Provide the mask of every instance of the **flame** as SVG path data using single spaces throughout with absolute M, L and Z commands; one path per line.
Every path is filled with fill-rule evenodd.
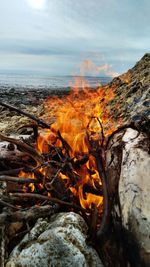
M 114 90 L 115 88 L 101 87 L 96 90 L 95 91 L 89 88 L 88 84 L 84 82 L 81 78 L 76 78 L 73 90 L 69 95 L 62 98 L 50 97 L 45 102 L 45 119 L 49 120 L 50 118 L 55 117 L 55 121 L 52 125 L 50 129 L 41 132 L 38 138 L 37 147 L 41 153 L 48 152 L 48 148 L 54 144 L 58 147 L 62 146 L 60 140 L 57 140 L 57 132 L 59 131 L 62 137 L 69 145 L 71 149 L 69 153 L 75 162 L 85 155 L 88 155 L 88 161 L 75 171 L 80 178 L 76 183 L 74 187 L 71 184 L 69 188 L 74 196 L 78 197 L 81 205 L 85 209 L 90 209 L 93 202 L 98 207 L 102 206 L 103 199 L 102 197 L 91 193 L 83 192 L 84 185 L 87 184 L 92 187 L 96 187 L 96 184 L 101 184 L 101 180 L 97 170 L 95 158 L 90 153 L 90 149 L 88 137 L 89 135 L 94 140 L 101 140 L 101 130 L 100 123 L 102 123 L 105 128 L 105 134 L 106 136 L 116 129 L 111 119 L 110 112 L 107 108 L 108 103 L 114 98 Z M 60 172 L 59 177 L 69 182 L 72 179 Z
M 33 179 L 35 179 L 35 177 L 34 173 L 24 172 L 25 171 L 20 171 L 19 176 L 20 177 L 25 178 L 29 178 L 29 177 Z M 31 192 L 34 192 L 35 190 L 35 188 L 34 183 L 30 183 L 28 186 Z M 26 186 L 23 186 L 23 191 L 26 192 Z
M 45 155 L 51 151 L 54 147 L 58 149 L 62 147 L 62 140 L 58 137 L 58 133 L 60 133 L 61 137 L 65 143 L 64 146 L 67 146 L 70 159 L 72 159 L 72 163 L 77 166 L 72 173 L 76 178 L 76 183 L 72 182 L 71 174 L 63 172 L 62 170 L 57 172 L 57 176 L 65 185 L 73 196 L 79 201 L 82 208 L 86 210 L 91 209 L 93 204 L 100 209 L 103 203 L 103 197 L 93 192 L 92 188 L 96 190 L 101 186 L 101 182 L 100 175 L 97 169 L 96 161 L 94 157 L 91 153 L 90 140 L 98 142 L 100 144 L 103 138 L 101 124 L 103 125 L 105 137 L 116 129 L 116 127 L 112 119 L 110 111 L 107 106 L 110 101 L 115 97 L 115 87 L 100 87 L 96 90 L 90 89 L 89 85 L 80 78 L 77 78 L 75 82 L 73 89 L 70 94 L 62 97 L 49 97 L 45 102 L 45 114 L 43 118 L 49 123 L 53 118 L 54 122 L 49 129 L 41 130 L 38 137 L 36 147 L 39 152 Z M 50 170 L 45 167 L 40 167 L 39 171 L 46 179 Z M 23 176 L 35 178 L 34 174 L 24 173 L 21 175 Z M 31 183 L 29 186 L 32 193 L 35 189 L 35 185 Z M 88 192 L 84 189 L 87 185 L 90 188 Z M 82 160 L 82 164 L 76 164 Z

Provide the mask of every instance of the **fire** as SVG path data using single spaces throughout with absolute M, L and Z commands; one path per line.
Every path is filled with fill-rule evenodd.
M 49 171 L 53 178 L 51 179 L 50 187 L 56 179 L 61 180 L 67 191 L 67 188 L 83 209 L 87 210 L 91 209 L 93 204 L 100 209 L 103 203 L 103 197 L 97 193 L 101 185 L 101 180 L 99 172 L 98 172 L 95 158 L 91 152 L 91 141 L 100 144 L 103 138 L 101 125 L 103 125 L 105 137 L 106 136 L 116 129 L 111 118 L 110 112 L 107 108 L 108 103 L 114 98 L 114 94 L 115 88 L 101 87 L 95 90 L 90 89 L 88 85 L 79 80 L 77 80 L 72 91 L 69 95 L 63 97 L 49 97 L 45 102 L 45 114 L 44 119 L 48 121 L 54 120 L 54 121 L 49 129 L 41 130 L 37 142 L 37 150 L 44 155 L 48 155 L 48 163 L 54 161 L 55 150 L 64 152 L 71 161 L 69 164 L 72 164 L 73 168 L 70 173 L 63 168 L 58 169 L 55 173 L 48 168 L 44 166 L 38 169 L 46 179 Z M 35 190 L 34 184 L 29 184 L 31 191 Z M 57 153 L 62 161 L 63 154 L 61 152 Z M 84 87 L 79 89 L 79 85 Z M 36 177 L 29 175 L 34 179 Z
M 28 178 L 29 177 L 33 179 L 35 179 L 35 177 L 34 173 L 30 173 L 26 172 L 26 173 L 22 171 L 21 170 L 19 176 L 24 178 Z M 35 190 L 35 188 L 34 183 L 30 183 L 28 186 L 31 192 L 34 192 Z M 23 191 L 26 192 L 26 186 L 23 186 Z

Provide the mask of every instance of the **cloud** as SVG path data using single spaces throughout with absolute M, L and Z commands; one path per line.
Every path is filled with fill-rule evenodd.
M 117 72 L 122 72 L 134 64 L 143 54 L 149 50 L 150 36 L 149 26 L 150 22 L 149 9 L 150 11 L 150 0 L 144 0 L 123 1 L 113 0 L 95 0 L 91 1 L 85 0 L 63 0 L 59 1 L 53 0 L 46 0 L 45 9 L 38 10 L 32 8 L 27 4 L 27 0 L 6 0 L 0 2 L 0 54 L 8 54 L 14 58 L 15 55 L 22 55 L 23 59 L 25 54 L 30 62 L 31 69 L 36 67 L 33 63 L 33 58 L 39 57 L 43 58 L 46 56 L 49 58 L 54 57 L 58 65 L 58 69 L 61 73 L 72 72 L 76 65 L 79 65 L 82 60 L 86 60 L 93 61 L 96 66 L 103 66 L 103 72 L 107 72 L 111 74 L 111 70 L 109 66 Z M 48 64 L 50 71 L 54 63 Z M 63 60 L 63 64 L 59 62 Z M 22 67 L 24 65 L 22 60 Z

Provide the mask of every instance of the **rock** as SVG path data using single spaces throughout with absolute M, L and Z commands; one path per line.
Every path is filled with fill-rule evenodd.
M 67 213 L 63 213 L 55 214 L 49 221 L 45 219 L 39 219 L 34 227 L 29 234 L 27 234 L 16 248 L 12 252 L 6 265 L 6 267 L 24 267 L 28 266 L 33 267 L 53 267 L 57 266 L 64 267 L 84 267 L 101 267 L 103 266 L 99 257 L 96 251 L 91 247 L 86 244 L 87 230 L 87 226 L 84 221 L 79 215 L 72 212 Z
M 140 61 L 136 63 L 136 65 L 125 73 L 113 79 L 111 83 L 109 85 L 111 89 L 112 86 L 116 88 L 115 91 L 115 97 L 108 106 L 110 105 L 111 106 L 112 114 L 112 118 L 117 119 L 121 117 L 122 119 L 122 123 L 124 122 L 128 122 L 132 120 L 135 121 L 140 121 L 143 116 L 147 118 L 150 118 L 150 112 L 149 108 L 150 104 L 150 53 L 146 53 Z

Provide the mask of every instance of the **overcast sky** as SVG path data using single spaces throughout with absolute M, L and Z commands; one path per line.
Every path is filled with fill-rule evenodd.
M 0 72 L 12 71 L 15 72 L 22 72 L 45 73 L 51 75 L 70 75 L 79 73 L 79 68 L 87 63 L 92 67 L 91 72 L 89 67 L 87 73 L 92 74 L 93 69 L 96 75 L 103 75 L 103 71 L 107 76 L 113 72 L 122 73 L 135 64 L 146 52 L 150 52 L 150 0 L 0 0 Z

